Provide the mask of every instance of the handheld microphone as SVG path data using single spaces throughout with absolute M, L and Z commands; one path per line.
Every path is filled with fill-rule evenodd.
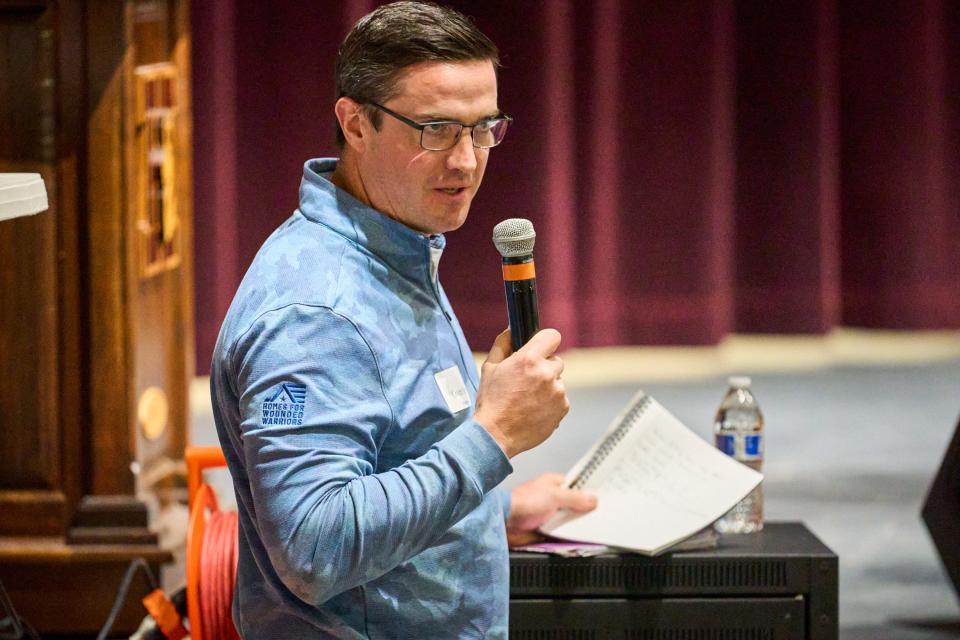
M 502 221 L 493 228 L 493 241 L 502 258 L 502 267 L 512 344 L 514 352 L 524 345 L 539 329 L 539 314 L 534 261 L 532 253 L 536 236 L 532 223 L 525 219 L 513 218 Z

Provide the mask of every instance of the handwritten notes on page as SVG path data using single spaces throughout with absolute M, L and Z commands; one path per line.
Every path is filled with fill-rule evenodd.
M 763 476 L 725 455 L 693 433 L 654 399 L 642 393 L 637 394 L 602 437 L 573 468 L 567 476 L 567 484 L 598 495 L 598 508 L 587 514 L 561 513 L 540 529 L 557 538 L 608 545 L 654 555 L 708 526 L 734 506 L 761 482 Z

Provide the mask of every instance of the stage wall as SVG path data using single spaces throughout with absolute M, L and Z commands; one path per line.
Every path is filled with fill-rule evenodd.
M 538 229 L 537 257 L 542 319 L 563 332 L 566 346 L 714 343 L 730 332 L 821 333 L 838 324 L 901 329 L 960 328 L 960 5 L 946 0 L 768 2 L 763 0 L 680 2 L 487 0 L 449 3 L 469 13 L 501 49 L 500 106 L 516 120 L 503 146 L 493 151 L 486 177 L 464 229 L 451 233 L 441 267 L 442 280 L 474 349 L 484 351 L 506 323 L 498 256 L 489 239 L 493 225 L 506 217 L 529 217 Z M 237 285 L 260 244 L 295 208 L 302 163 L 308 158 L 336 154 L 333 138 L 333 65 L 337 47 L 352 22 L 378 3 L 235 0 L 201 0 L 193 3 L 197 368 L 206 371 L 217 331 Z

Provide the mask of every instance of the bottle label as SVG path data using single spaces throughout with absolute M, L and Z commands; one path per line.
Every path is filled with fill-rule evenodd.
M 716 446 L 719 450 L 732 457 L 735 453 L 734 435 L 730 434 L 717 434 L 715 438 Z
M 740 460 L 755 460 L 763 457 L 762 434 L 753 434 L 743 435 L 738 438 L 736 434 L 717 434 L 715 439 L 717 448 L 726 454 Z

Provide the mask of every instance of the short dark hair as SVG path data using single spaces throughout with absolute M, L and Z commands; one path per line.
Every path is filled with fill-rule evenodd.
M 372 102 L 383 103 L 395 94 L 400 74 L 404 68 L 420 62 L 490 60 L 496 70 L 499 66 L 498 48 L 476 26 L 471 19 L 452 9 L 425 2 L 401 1 L 382 6 L 360 19 L 346 37 L 338 52 L 335 69 L 337 99 L 345 96 L 365 105 Z M 374 126 L 379 128 L 382 116 L 378 110 L 370 109 L 368 113 Z M 338 120 L 336 126 L 337 143 L 342 148 L 346 141 Z

